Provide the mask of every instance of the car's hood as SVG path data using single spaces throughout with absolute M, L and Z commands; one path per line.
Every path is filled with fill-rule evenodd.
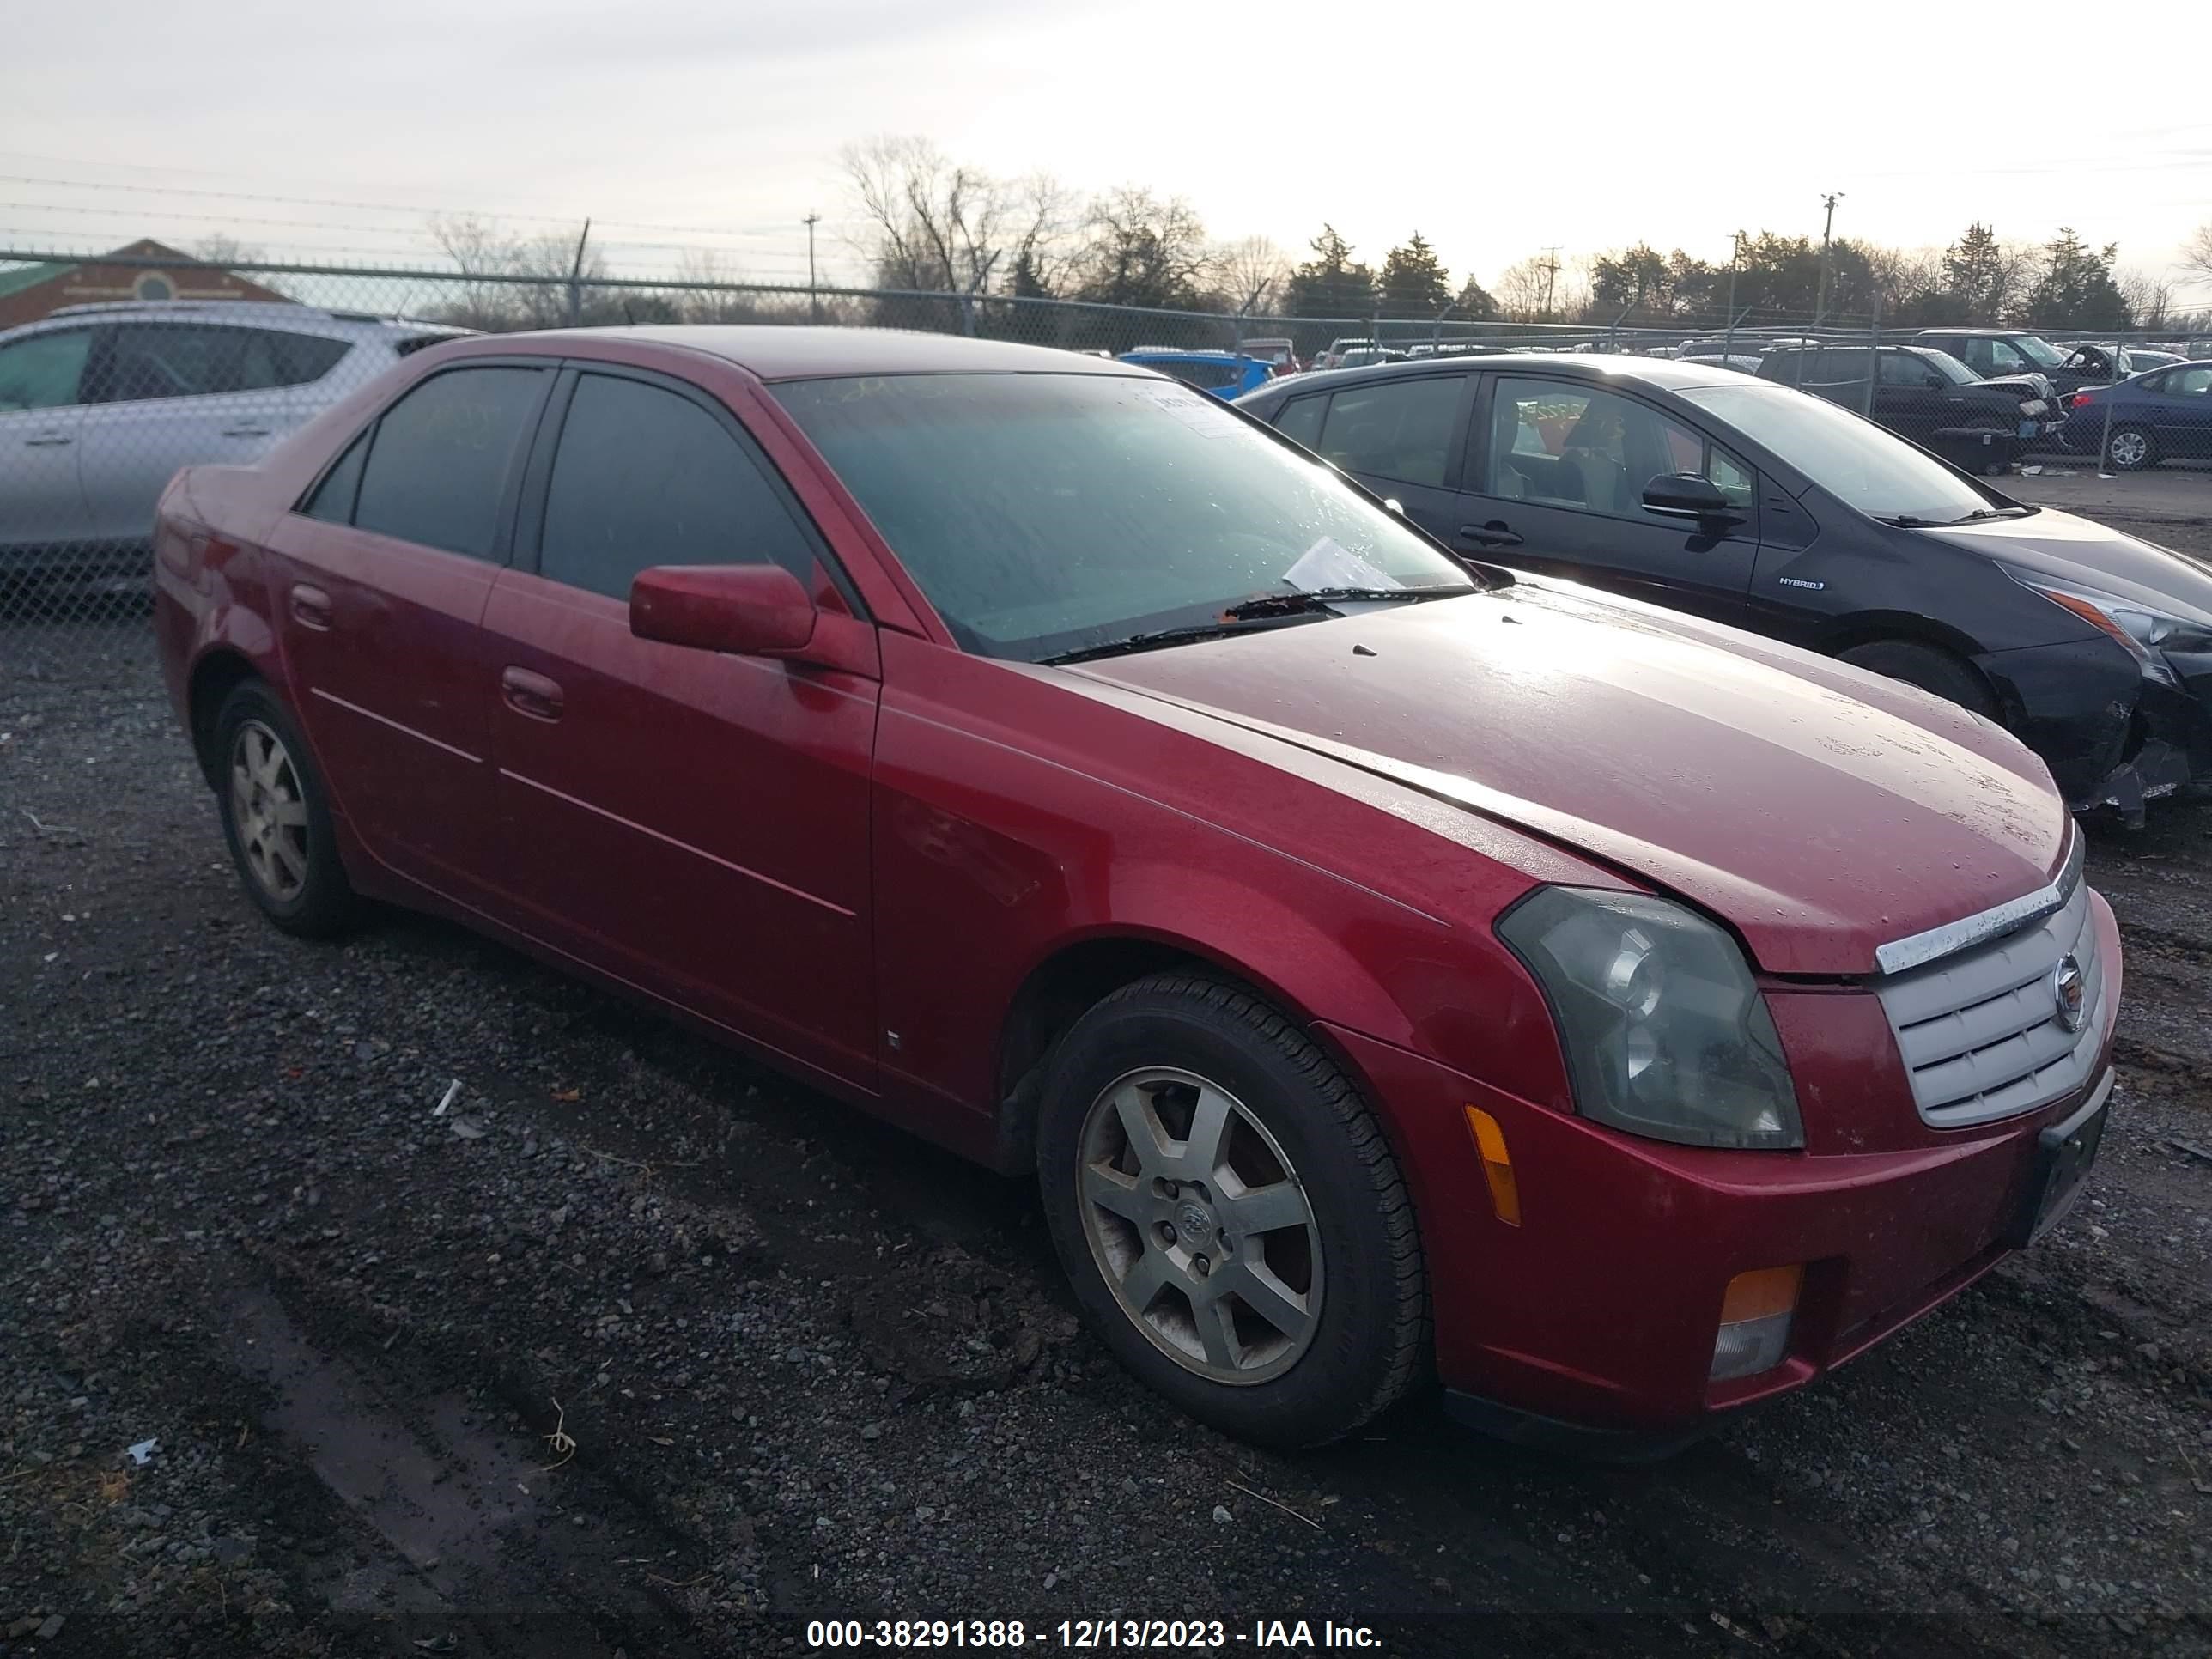
M 1620 606 L 1581 589 L 1525 585 L 1504 592 L 1100 660 L 1076 671 L 1185 705 L 1364 769 L 1576 848 L 1683 896 L 1735 926 L 1768 971 L 1838 976 L 1873 972 L 1877 947 L 2036 890 L 2060 868 L 2069 825 L 2043 765 L 1998 728 L 1923 694 L 1741 633 L 1644 606 Z
M 2187 615 L 2212 624 L 2212 564 L 2062 511 L 2046 508 L 2027 515 L 1920 532 L 2057 582 L 2091 587 L 2168 613 Z

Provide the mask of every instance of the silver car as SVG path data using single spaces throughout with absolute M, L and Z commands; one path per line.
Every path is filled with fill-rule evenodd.
M 76 306 L 0 335 L 0 574 L 142 574 L 157 498 L 178 470 L 189 465 L 252 462 L 297 427 L 417 348 L 467 331 L 276 302 L 152 301 Z

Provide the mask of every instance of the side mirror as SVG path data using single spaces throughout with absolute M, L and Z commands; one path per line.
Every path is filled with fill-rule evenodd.
M 1644 508 L 1657 514 L 1714 523 L 1729 524 L 1741 523 L 1745 516 L 1710 479 L 1697 474 L 1679 473 L 1655 476 L 1647 484 L 1641 497 Z
M 787 657 L 802 653 L 814 637 L 817 610 L 797 578 L 778 564 L 740 564 L 724 566 L 660 566 L 641 571 L 634 580 L 629 598 L 630 628 L 635 637 L 679 646 L 747 655 Z

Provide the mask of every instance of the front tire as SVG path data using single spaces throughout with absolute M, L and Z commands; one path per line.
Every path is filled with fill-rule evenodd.
M 1052 1238 L 1088 1323 L 1129 1370 L 1190 1415 L 1244 1439 L 1285 1448 L 1318 1445 L 1348 1434 L 1399 1400 L 1412 1384 L 1428 1350 L 1426 1284 L 1410 1200 L 1387 1140 L 1350 1079 L 1300 1027 L 1244 988 L 1198 974 L 1165 973 L 1117 990 L 1076 1022 L 1049 1061 L 1038 1127 L 1037 1168 Z
M 1841 660 L 1875 673 L 1906 683 L 1983 716 L 1995 720 L 1998 709 L 1986 684 L 1972 666 L 1942 648 L 1911 641 L 1887 640 L 1873 641 L 1840 653 Z
M 2148 430 L 2133 423 L 2114 428 L 2106 446 L 2105 459 L 2114 470 L 2124 472 L 2145 470 L 2156 465 L 2160 458 L 2154 441 Z
M 247 894 L 277 927 L 301 937 L 324 937 L 342 930 L 354 917 L 357 903 L 339 860 L 325 793 L 303 737 L 287 709 L 264 682 L 249 678 L 230 691 L 218 711 L 214 729 L 218 803 L 227 843 Z

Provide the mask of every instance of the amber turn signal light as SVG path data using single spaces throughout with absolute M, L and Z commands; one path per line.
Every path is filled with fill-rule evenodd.
M 1496 1215 L 1505 1224 L 1518 1227 L 1521 1224 L 1521 1212 L 1516 1176 L 1500 1126 L 1492 1115 L 1473 1105 L 1465 1108 L 1466 1117 L 1480 1157 Z

